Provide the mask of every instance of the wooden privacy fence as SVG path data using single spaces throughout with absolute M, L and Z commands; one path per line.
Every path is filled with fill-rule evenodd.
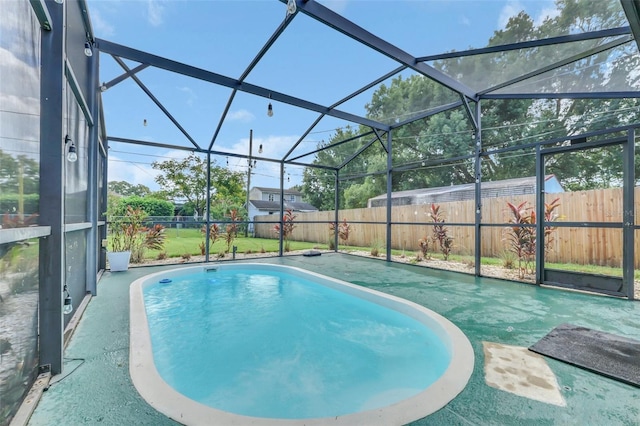
M 553 240 L 548 248 L 547 257 L 548 262 L 588 264 L 617 267 L 622 266 L 623 238 L 622 229 L 602 228 L 557 227 L 553 233 Z M 551 194 L 546 194 L 546 204 L 559 197 L 558 222 L 576 222 L 583 223 L 594 222 L 621 223 L 623 218 L 622 188 L 614 188 Z M 506 202 L 517 205 L 526 201 L 528 207 L 534 207 L 535 195 L 510 197 L 483 198 L 482 206 L 481 256 L 497 257 L 507 249 L 506 233 L 511 215 Z M 419 250 L 418 239 L 432 235 L 433 228 L 429 214 L 431 204 L 392 206 L 392 248 L 414 252 Z M 352 228 L 347 245 L 365 247 L 384 246 L 386 242 L 386 207 L 339 210 L 340 222 L 345 218 Z M 439 203 L 445 222 L 463 225 L 447 225 L 448 235 L 454 238 L 452 254 L 473 255 L 475 246 L 475 204 L 473 200 Z M 331 234 L 328 223 L 334 220 L 335 214 L 332 210 L 306 213 L 296 213 L 296 227 L 291 236 L 291 240 L 328 244 Z M 270 238 L 278 237 L 273 230 L 274 223 L 279 221 L 279 215 L 255 216 L 255 237 Z M 635 230 L 635 267 L 640 269 L 640 230 Z M 640 187 L 635 187 L 635 224 L 640 225 Z M 430 252 L 437 252 L 437 248 L 430 247 Z M 361 223 L 357 222 L 379 222 L 375 223 Z

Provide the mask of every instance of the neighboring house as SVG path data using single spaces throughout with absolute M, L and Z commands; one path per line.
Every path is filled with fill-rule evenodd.
M 475 199 L 475 183 L 470 183 L 443 187 L 424 188 L 406 191 L 398 191 L 391 194 L 393 206 L 428 204 L 467 200 Z M 535 177 L 518 178 L 496 181 L 481 182 L 481 198 L 487 198 L 536 194 L 536 181 Z M 545 180 L 545 193 L 551 193 L 565 192 L 555 175 L 546 175 Z M 386 206 L 387 194 L 382 194 L 368 200 L 368 207 L 377 207 Z
M 255 216 L 274 214 L 279 214 L 280 210 L 280 188 L 253 187 L 250 191 L 249 196 L 248 216 L 252 222 Z M 284 208 L 299 212 L 305 212 L 318 211 L 318 209 L 312 205 L 302 201 L 303 194 L 298 190 L 284 189 Z

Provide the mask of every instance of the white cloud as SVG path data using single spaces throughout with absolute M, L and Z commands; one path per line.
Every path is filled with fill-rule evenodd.
M 463 16 L 460 17 L 460 22 L 465 26 L 469 26 L 471 25 L 471 21 L 468 17 L 463 15 Z
M 242 109 L 228 113 L 227 118 L 227 119 L 232 120 L 244 122 L 250 122 L 254 120 L 255 118 L 254 113 L 253 115 L 250 111 L 243 109 Z
M 186 94 L 186 103 L 189 107 L 193 107 L 194 102 L 197 98 L 197 96 L 193 90 L 189 87 L 185 86 L 181 87 L 178 87 L 178 90 Z
M 505 29 L 507 25 L 510 18 L 515 16 L 524 9 L 523 4 L 516 0 L 517 1 L 508 1 L 505 5 L 500 12 L 498 20 L 498 29 Z
M 148 0 L 147 6 L 148 17 L 147 17 L 149 24 L 156 27 L 162 25 L 163 21 L 164 6 L 160 2 L 156 0 Z
M 139 156 L 133 153 L 128 155 L 121 153 L 109 153 L 108 177 L 108 181 L 125 181 L 134 185 L 141 184 L 146 186 L 155 191 L 160 189 L 159 185 L 155 182 L 155 177 L 159 175 L 159 171 L 152 168 L 150 159 L 143 154 Z M 180 150 L 171 150 L 169 151 L 154 154 L 163 157 L 153 158 L 152 161 L 162 161 L 172 159 L 182 159 L 190 155 L 190 151 Z
M 138 160 L 134 158 L 126 159 L 111 154 L 109 155 L 108 174 L 108 181 L 125 181 L 135 185 L 141 184 L 146 186 L 153 190 L 158 190 L 159 188 L 154 179 L 158 175 L 158 171 L 151 168 L 151 165 L 143 164 L 144 160 Z
M 115 35 L 115 28 L 105 20 L 99 10 L 94 10 L 91 14 L 91 19 L 95 34 L 99 37 L 110 37 Z

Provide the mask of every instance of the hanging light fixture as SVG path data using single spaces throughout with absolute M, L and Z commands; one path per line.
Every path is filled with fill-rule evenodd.
M 91 44 L 87 41 L 84 45 L 84 53 L 87 57 L 91 57 L 93 55 L 92 48 Z
M 296 13 L 297 9 L 296 1 L 294 0 L 288 0 L 287 5 L 287 11 L 288 15 L 292 15 Z
M 226 165 L 229 166 L 229 160 L 227 156 L 226 159 Z
M 273 108 L 271 103 L 269 103 L 268 106 L 267 115 L 270 117 L 274 116 L 273 115 Z
M 143 124 L 146 128 L 147 124 L 147 119 L 144 119 L 143 122 Z
M 64 298 L 63 313 L 65 315 L 70 314 L 73 310 L 72 299 L 67 287 L 66 283 L 63 290 L 64 294 Z
M 263 145 L 261 144 L 260 143 L 258 153 L 261 154 L 263 153 Z
M 68 149 L 67 156 L 67 161 L 71 162 L 72 163 L 77 161 L 78 157 L 75 144 L 72 140 L 69 135 L 65 135 L 65 144 L 70 144 Z

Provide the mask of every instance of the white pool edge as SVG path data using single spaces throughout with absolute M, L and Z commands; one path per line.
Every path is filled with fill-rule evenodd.
M 130 287 L 130 374 L 134 385 L 142 397 L 153 407 L 170 418 L 185 425 L 204 425 L 211 424 L 268 426 L 285 425 L 301 425 L 316 426 L 329 424 L 342 425 L 402 425 L 424 417 L 435 412 L 445 406 L 462 391 L 468 382 L 474 367 L 474 353 L 469 340 L 460 329 L 444 317 L 418 304 L 387 294 L 295 267 L 257 263 L 209 265 L 181 268 L 151 274 L 140 278 L 133 282 Z M 312 276 L 326 281 L 327 285 L 347 293 L 395 310 L 422 322 L 437 334 L 451 350 L 452 358 L 448 368 L 438 380 L 422 392 L 410 398 L 385 407 L 342 416 L 308 419 L 280 419 L 249 417 L 218 410 L 192 400 L 179 393 L 164 381 L 155 367 L 149 330 L 144 303 L 143 290 L 145 284 L 152 283 L 161 278 L 172 278 L 185 274 L 211 269 L 249 269 L 254 268 L 284 271 L 296 275 Z

